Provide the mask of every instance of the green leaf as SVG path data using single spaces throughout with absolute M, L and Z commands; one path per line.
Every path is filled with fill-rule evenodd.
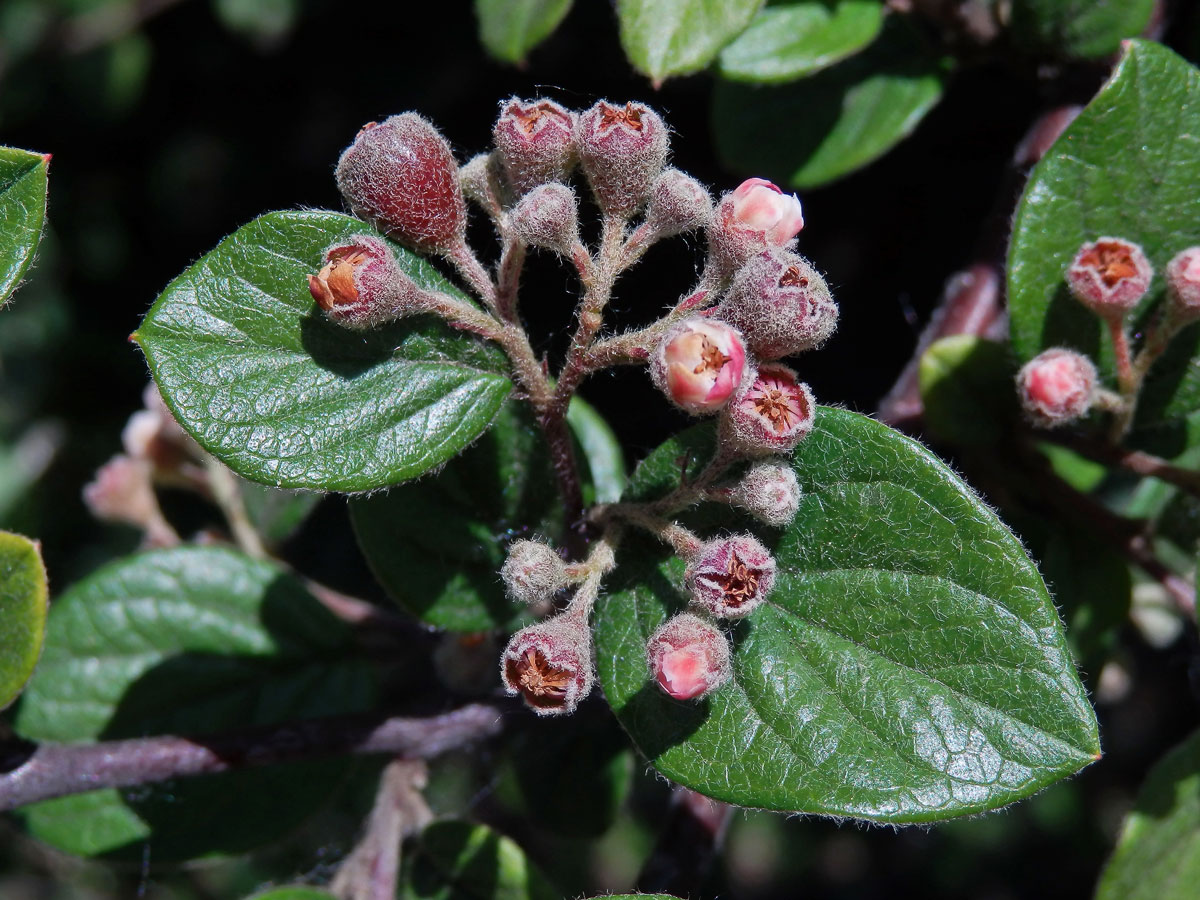
M 221 548 L 184 547 L 142 554 L 115 562 L 72 587 L 53 603 L 43 657 L 16 718 L 17 733 L 34 741 L 86 741 L 171 733 L 196 735 L 368 709 L 374 698 L 374 680 L 367 662 L 356 658 L 352 633 L 297 582 L 274 565 Z M 141 841 L 151 840 L 155 860 L 183 859 L 217 852 L 238 853 L 288 832 L 330 800 L 348 769 L 343 761 L 322 761 L 240 771 L 125 791 L 106 790 L 42 802 L 22 811 L 33 835 L 71 853 L 141 859 Z
M 319 493 L 281 490 L 243 480 L 239 484 L 243 502 L 251 522 L 260 535 L 270 544 L 282 542 L 294 533 L 322 499 Z
M 1063 273 L 1083 243 L 1104 236 L 1121 236 L 1140 244 L 1159 273 L 1176 252 L 1200 242 L 1200 197 L 1194 189 L 1200 177 L 1200 143 L 1187 136 L 1200 133 L 1200 75 L 1194 67 L 1160 44 L 1131 40 L 1107 84 L 1059 138 L 1032 173 L 1016 213 L 1008 263 L 1008 290 L 1013 348 L 1024 361 L 1050 346 L 1070 346 L 1093 358 L 1110 384 L 1115 381 L 1111 343 L 1099 320 L 1070 296 Z M 1166 422 L 1163 439 L 1178 438 L 1175 446 L 1159 450 L 1173 455 L 1181 449 L 1188 415 L 1200 409 L 1200 369 L 1189 362 L 1200 350 L 1200 327 L 1191 327 L 1179 335 L 1166 355 L 1151 369 L 1139 406 L 1138 426 L 1151 426 Z M 1138 310 L 1141 319 L 1164 295 L 1164 284 L 1159 276 Z
M 1123 39 L 1136 37 L 1146 30 L 1154 9 L 1154 0 L 1013 0 L 1010 15 L 1010 34 L 1015 44 L 1035 52 L 1048 53 L 1056 56 L 1090 58 L 1107 56 L 1115 52 Z
M 22 536 L 0 530 L 0 709 L 7 707 L 19 694 L 32 674 L 41 652 L 46 627 L 48 596 L 47 579 L 38 544 Z
M 531 50 L 544 40 L 555 30 L 571 9 L 572 0 L 475 0 L 474 6 L 479 25 L 480 40 L 491 55 L 500 61 L 515 64 L 522 64 Z
M 705 68 L 727 44 L 747 27 L 763 4 L 763 0 L 618 0 L 617 7 L 622 45 L 633 66 L 658 84 L 669 77 L 692 73 Z
M 785 82 L 811 75 L 862 50 L 878 37 L 883 21 L 883 5 L 877 0 L 808 0 L 801 2 L 769 7 L 761 11 L 742 34 L 722 51 L 719 60 L 720 74 L 728 80 L 767 83 Z
M 1195 732 L 1152 768 L 1125 823 L 1115 851 L 1101 876 L 1096 893 L 1096 900 L 1192 900 L 1200 880 L 1200 760 L 1200 732 Z
M 157 300 L 134 337 L 144 350 L 164 399 L 179 422 L 203 447 L 245 478 L 276 487 L 363 492 L 414 478 L 455 456 L 486 429 L 512 387 L 501 352 L 424 316 L 361 334 L 330 323 L 310 299 L 306 278 L 318 269 L 325 247 L 352 234 L 371 232 L 365 223 L 333 212 L 270 212 L 240 229 L 173 281 Z M 400 265 L 422 286 L 459 295 L 428 262 L 398 247 L 393 248 Z
M 1013 379 L 1015 374 L 1005 346 L 973 335 L 953 335 L 934 342 L 922 356 L 919 365 L 919 384 L 925 411 L 924 420 L 930 429 L 945 440 L 964 445 L 978 445 L 994 443 L 1011 433 L 1018 411 Z
M 993 512 L 924 447 L 875 421 L 847 411 L 821 408 L 812 435 L 801 444 L 792 462 L 804 494 L 797 518 L 782 534 L 758 531 L 773 549 L 780 571 L 770 601 L 732 628 L 734 678 L 698 705 L 674 702 L 651 683 L 643 659 L 645 640 L 662 621 L 685 606 L 683 563 L 649 538 L 627 542 L 595 623 L 598 669 L 606 697 L 637 746 L 662 774 L 701 793 L 736 804 L 900 823 L 933 821 L 1003 806 L 1076 771 L 1099 757 L 1096 722 L 1070 658 L 1060 620 L 1034 564 Z M 694 429 L 660 447 L 635 471 L 630 496 L 649 500 L 677 486 L 682 459 L 695 474 L 712 453 L 712 428 Z M 731 511 L 711 504 L 681 518 L 703 535 L 754 526 Z
M 571 399 L 566 420 L 582 450 L 582 458 L 588 467 L 591 483 L 594 487 L 593 496 L 588 496 L 585 490 L 585 499 L 589 504 L 615 502 L 624 490 L 627 478 L 626 466 L 620 442 L 608 423 L 597 410 L 577 395 Z
M 0 147 L 0 304 L 12 294 L 32 262 L 45 223 L 49 156 L 7 147 Z
M 257 894 L 247 900 L 335 900 L 334 895 L 322 890 L 305 886 L 291 886 L 271 889 L 265 892 Z
M 449 821 L 432 824 L 423 831 L 405 861 L 407 879 L 400 895 L 407 900 L 556 900 L 560 897 L 537 868 L 532 865 L 517 844 L 485 826 Z
M 907 25 L 890 26 L 869 49 L 812 77 L 777 87 L 765 87 L 717 81 L 712 116 L 718 153 L 726 164 L 737 171 L 763 175 L 796 187 L 813 187 L 839 178 L 873 161 L 911 133 L 942 96 L 947 68 L 926 50 Z

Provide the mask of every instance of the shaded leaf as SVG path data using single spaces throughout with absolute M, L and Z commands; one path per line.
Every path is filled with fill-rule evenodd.
M 480 40 L 491 55 L 500 61 L 516 64 L 523 62 L 530 51 L 550 35 L 566 16 L 572 5 L 572 0 L 475 0 L 474 6 L 479 25 Z
M 609 424 L 596 409 L 576 395 L 571 400 L 568 410 L 567 421 L 582 451 L 581 458 L 587 465 L 593 490 L 590 497 L 585 494 L 587 504 L 611 502 L 618 500 L 625 487 L 627 476 L 625 460 L 619 440 Z
M 919 382 L 926 424 L 943 439 L 964 445 L 993 444 L 1011 432 L 1018 413 L 1018 405 L 1013 380 L 1015 373 L 1005 346 L 973 335 L 953 335 L 934 342 L 922 356 L 919 365 Z
M 32 261 L 43 230 L 46 212 L 48 156 L 8 147 L 0 147 L 0 303 L 4 302 L 16 288 Z
M 687 74 L 703 69 L 714 59 L 721 49 L 747 27 L 763 4 L 763 0 L 618 0 L 617 7 L 622 45 L 633 66 L 657 83 L 669 77 Z
M 423 831 L 405 860 L 406 882 L 400 894 L 406 900 L 542 900 L 556 900 L 560 897 L 537 868 L 533 866 L 517 844 L 485 826 L 447 821 L 433 824 Z
M 26 537 L 0 530 L 0 709 L 8 706 L 19 694 L 32 674 L 41 652 L 46 628 L 48 593 L 46 574 L 38 545 Z
M 335 900 L 334 895 L 322 890 L 306 886 L 291 886 L 271 889 L 265 892 L 257 894 L 247 900 Z
M 1116 51 L 1122 40 L 1140 35 L 1147 27 L 1154 9 L 1154 0 L 1012 0 L 1009 32 L 1014 43 L 1027 50 L 1063 57 L 1104 57 Z
M 144 350 L 161 393 L 176 419 L 201 445 L 245 478 L 275 487 L 364 492 L 413 478 L 451 459 L 487 428 L 511 388 L 504 357 L 495 349 L 424 316 L 367 332 L 353 332 L 328 322 L 307 292 L 307 276 L 319 268 L 324 247 L 353 233 L 371 232 L 365 223 L 333 212 L 272 212 L 242 227 L 171 283 L 153 306 L 134 337 Z M 424 287 L 458 294 L 428 262 L 398 247 L 393 248 L 401 267 Z
M 239 486 L 247 514 L 256 531 L 271 545 L 285 540 L 294 533 L 322 499 L 319 493 L 276 489 L 241 479 Z
M 646 639 L 666 617 L 684 608 L 683 563 L 649 539 L 627 542 L 595 623 L 598 669 L 607 699 L 640 750 L 667 777 L 710 796 L 740 805 L 856 817 L 888 822 L 928 822 L 992 808 L 1020 799 L 1092 762 L 1099 754 L 1095 719 L 1070 658 L 1060 620 L 1033 563 L 996 515 L 924 447 L 874 421 L 847 411 L 821 408 L 812 435 L 801 444 L 792 462 L 803 491 L 798 517 L 782 534 L 760 533 L 772 545 L 780 570 L 770 601 L 732 628 L 734 678 L 700 704 L 674 702 L 652 684 L 642 658 Z M 661 495 L 678 483 L 682 458 L 694 474 L 712 452 L 712 429 L 696 428 L 658 448 L 635 472 L 630 494 L 639 500 Z M 712 504 L 682 518 L 704 535 L 754 525 Z

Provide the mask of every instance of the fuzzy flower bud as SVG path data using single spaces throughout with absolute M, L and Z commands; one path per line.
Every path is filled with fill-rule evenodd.
M 630 216 L 645 203 L 665 164 L 668 151 L 668 135 L 666 126 L 657 114 L 644 105 L 628 102 L 623 107 L 600 101 L 580 116 L 576 131 L 582 167 L 604 213 Z
M 501 658 L 501 677 L 509 696 L 522 695 L 527 705 L 539 715 L 571 714 L 591 690 L 593 679 L 591 637 L 586 622 L 564 616 L 559 617 L 525 628 L 512 636 Z
M 509 546 L 506 560 L 501 570 L 501 577 L 509 596 L 518 602 L 533 603 L 549 598 L 568 583 L 564 562 L 551 547 L 541 542 L 526 540 L 517 540 Z
M 366 329 L 398 317 L 422 311 L 422 291 L 399 266 L 389 246 L 382 240 L 371 235 L 356 234 L 332 245 L 323 253 L 324 264 L 319 273 L 309 276 L 309 290 L 314 299 L 330 319 L 349 328 Z
M 691 700 L 708 695 L 726 683 L 731 676 L 731 655 L 727 639 L 714 625 L 695 615 L 684 613 L 668 620 L 654 632 L 648 642 L 646 650 L 647 660 L 652 677 L 667 694 L 677 700 Z
M 752 534 L 741 534 L 705 542 L 692 559 L 685 573 L 685 579 L 694 603 L 718 618 L 737 619 L 749 614 L 763 602 L 773 587 L 776 571 L 776 563 L 770 553 Z
M 1097 382 L 1097 371 L 1092 362 L 1080 353 L 1063 348 L 1052 348 L 1043 352 L 1023 366 L 1017 376 L 1017 388 L 1023 410 L 1033 422 L 1044 427 L 1056 427 L 1076 420 L 1087 414 L 1092 404 Z
M 1097 241 L 1083 245 L 1066 272 L 1066 280 L 1072 293 L 1080 303 L 1101 316 L 1121 315 L 1134 308 L 1147 292 L 1152 278 L 1152 268 L 1141 247 L 1122 238 L 1101 237 Z
M 815 402 L 808 385 L 799 382 L 796 371 L 777 363 L 767 363 L 759 366 L 757 372 L 746 374 L 741 387 L 723 411 L 719 431 L 722 441 L 747 456 L 759 456 L 790 451 L 811 432 L 815 415 Z
M 724 195 L 717 207 L 709 236 L 712 251 L 729 271 L 735 270 L 742 262 L 770 247 L 789 248 L 804 224 L 800 200 L 794 195 L 788 195 L 771 182 L 760 178 L 752 178 L 745 181 L 732 192 Z
M 722 322 L 694 317 L 679 323 L 668 330 L 653 353 L 650 363 L 650 374 L 657 388 L 680 408 L 694 415 L 714 412 L 726 404 L 742 381 L 746 363 L 743 339 L 736 330 Z
M 708 226 L 712 217 L 712 201 L 708 192 L 697 180 L 674 168 L 665 169 L 655 183 L 650 195 L 646 215 L 646 223 L 650 231 L 658 238 L 664 238 Z
M 466 210 L 455 161 L 447 141 L 427 120 L 413 113 L 405 113 L 378 123 L 369 123 L 361 129 L 354 142 L 340 157 L 336 171 L 337 186 L 355 215 L 370 221 L 391 237 L 416 249 L 427 252 L 442 252 L 462 241 L 466 225 Z
M 493 129 L 493 139 L 502 169 L 512 190 L 519 196 L 542 184 L 565 181 L 576 161 L 577 152 L 575 136 L 576 114 L 547 99 L 538 99 L 526 102 L 514 97 L 503 103 L 501 114 Z
M 510 222 L 513 232 L 525 243 L 568 256 L 579 242 L 577 202 L 574 191 L 566 185 L 557 183 L 539 185 L 527 193 L 517 204 L 511 213 Z
M 754 257 L 739 270 L 726 297 L 719 305 L 716 316 L 742 330 L 749 350 L 760 360 L 773 360 L 817 347 L 829 337 L 836 328 L 839 312 L 823 277 L 802 257 L 774 247 Z
M 1168 284 L 1168 301 L 1172 306 L 1176 317 L 1181 321 L 1189 321 L 1200 318 L 1200 247 L 1192 247 L 1182 251 L 1172 258 L 1166 269 L 1166 276 Z
M 493 154 L 478 154 L 472 158 L 459 169 L 459 181 L 461 189 L 466 197 L 485 210 L 498 212 L 500 201 L 499 180 L 497 176 L 497 163 Z
M 802 493 L 793 468 L 764 462 L 753 465 L 731 491 L 730 500 L 767 525 L 774 527 L 783 527 L 791 523 L 797 513 Z

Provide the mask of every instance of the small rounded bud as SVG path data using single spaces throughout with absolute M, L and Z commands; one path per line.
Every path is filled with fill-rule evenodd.
M 668 150 L 668 135 L 666 125 L 657 114 L 644 105 L 628 102 L 623 107 L 600 101 L 580 116 L 576 132 L 582 166 L 599 204 L 605 213 L 630 216 L 644 205 L 665 164 Z
M 152 472 L 150 460 L 143 458 L 133 458 L 123 455 L 115 455 L 97 471 L 93 480 L 84 487 L 82 493 L 85 504 L 94 517 L 100 520 L 125 523 L 145 529 L 160 514 L 151 479 Z
M 422 311 L 422 291 L 400 267 L 386 242 L 372 235 L 358 234 L 329 246 L 323 255 L 324 264 L 319 273 L 309 276 L 309 290 L 314 299 L 331 320 L 352 329 L 367 329 L 401 316 Z
M 804 224 L 800 200 L 794 195 L 788 195 L 771 182 L 760 178 L 752 178 L 745 181 L 732 192 L 725 194 L 716 208 L 713 224 L 709 234 L 711 250 L 729 271 L 738 268 L 744 261 L 770 247 L 786 248 L 791 245 Z
M 565 181 L 576 161 L 577 154 L 575 134 L 576 115 L 549 99 L 523 101 L 514 97 L 502 103 L 501 113 L 493 129 L 493 138 L 500 164 L 512 190 L 519 196 L 542 184 Z
M 774 527 L 783 527 L 791 523 L 797 513 L 802 493 L 794 470 L 789 467 L 766 462 L 753 465 L 732 490 L 730 500 L 767 525 Z
M 529 707 L 539 715 L 571 714 L 591 690 L 593 679 L 591 638 L 586 623 L 573 618 L 559 617 L 525 628 L 512 636 L 501 658 L 501 677 L 509 696 L 521 695 Z
M 441 252 L 462 241 L 466 225 L 466 212 L 456 164 L 448 143 L 432 124 L 416 114 L 405 113 L 378 123 L 369 123 L 361 129 L 352 145 L 343 152 L 337 165 L 336 176 L 339 189 L 355 215 L 368 220 L 394 239 L 425 252 Z
M 1017 376 L 1017 386 L 1022 408 L 1033 422 L 1044 427 L 1055 427 L 1082 418 L 1091 409 L 1097 382 L 1097 371 L 1092 362 L 1080 353 L 1062 348 L 1053 348 L 1043 352 L 1023 366 Z
M 763 602 L 773 587 L 776 571 L 776 563 L 770 553 L 752 534 L 741 534 L 705 542 L 694 556 L 685 573 L 685 579 L 694 602 L 717 618 L 736 619 L 748 615 Z
M 731 676 L 731 656 L 727 638 L 714 625 L 693 614 L 684 613 L 670 619 L 657 629 L 649 639 L 646 650 L 647 660 L 651 675 L 665 693 L 677 700 L 691 700 L 706 696 L 725 684 Z
M 509 220 L 513 232 L 525 243 L 553 251 L 567 256 L 579 242 L 577 202 L 575 192 L 566 185 L 557 183 L 539 185 L 527 193 L 515 206 Z
M 1080 303 L 1102 316 L 1120 315 L 1134 308 L 1147 292 L 1152 279 L 1152 268 L 1141 247 L 1122 238 L 1101 237 L 1097 241 L 1083 244 L 1066 273 L 1066 280 L 1072 293 Z
M 1200 318 L 1200 247 L 1193 247 L 1184 250 L 1173 257 L 1166 267 L 1166 276 L 1168 284 L 1168 302 L 1173 306 L 1175 314 L 1182 322 Z
M 716 316 L 742 330 L 749 350 L 760 360 L 773 360 L 817 347 L 832 335 L 837 325 L 839 311 L 822 276 L 803 257 L 775 248 L 771 248 L 748 261 L 737 273 L 727 295 L 718 306 Z
M 650 372 L 656 387 L 680 408 L 694 415 L 714 412 L 727 404 L 742 381 L 746 365 L 744 345 L 740 334 L 728 324 L 693 316 L 669 328 L 651 357 Z
M 514 600 L 524 603 L 533 603 L 547 599 L 567 584 L 567 576 L 564 562 L 551 547 L 541 542 L 526 540 L 518 540 L 509 545 L 507 558 L 501 570 L 501 577 L 509 596 Z
M 500 204 L 500 194 L 496 160 L 494 154 L 478 154 L 472 158 L 459 169 L 459 182 L 464 195 L 483 209 L 497 212 Z
M 646 224 L 655 237 L 664 238 L 708 226 L 712 217 L 712 201 L 708 192 L 697 180 L 674 168 L 665 169 L 655 183 L 650 195 L 646 215 Z
M 800 382 L 795 371 L 779 363 L 767 363 L 759 366 L 756 372 L 747 373 L 740 388 L 723 412 L 720 424 L 720 436 L 723 442 L 747 456 L 759 456 L 790 451 L 811 432 L 815 415 L 815 401 L 808 386 Z

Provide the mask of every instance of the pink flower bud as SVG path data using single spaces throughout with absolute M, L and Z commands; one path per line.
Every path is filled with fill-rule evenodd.
M 331 320 L 352 329 L 367 329 L 401 316 L 423 311 L 422 291 L 400 267 L 386 242 L 372 235 L 356 234 L 332 245 L 325 251 L 323 268 L 315 275 L 309 275 L 309 290 L 314 299 Z
M 509 696 L 521 695 L 529 707 L 539 715 L 571 714 L 592 689 L 593 677 L 591 637 L 586 623 L 573 618 L 561 616 L 521 630 L 512 636 L 501 658 L 501 677 Z
M 1032 421 L 1044 427 L 1055 427 L 1079 419 L 1088 412 L 1092 404 L 1097 381 L 1097 372 L 1092 362 L 1080 353 L 1062 348 L 1052 348 L 1043 352 L 1023 366 L 1017 376 L 1017 386 L 1022 407 Z
M 535 603 L 549 598 L 567 584 L 565 564 L 556 552 L 546 544 L 537 541 L 517 540 L 509 546 L 506 560 L 501 570 L 501 576 L 510 598 L 523 603 Z
M 493 154 L 478 154 L 472 158 L 459 169 L 459 184 L 466 198 L 474 202 L 482 208 L 491 211 L 497 210 L 500 204 L 499 181 L 497 171 L 497 163 Z
M 659 343 L 650 360 L 650 374 L 657 388 L 680 408 L 692 414 L 711 413 L 724 406 L 742 381 L 745 368 L 745 351 L 741 336 L 736 330 L 722 322 L 692 316 L 670 328 Z
M 1168 301 L 1174 307 L 1176 315 L 1184 321 L 1200 318 L 1200 247 L 1193 247 L 1184 250 L 1173 257 L 1166 267 L 1166 276 L 1168 284 Z
M 749 350 L 760 360 L 773 360 L 817 347 L 836 330 L 839 311 L 822 276 L 802 257 L 773 247 L 749 260 L 738 272 L 727 295 L 717 308 L 716 316 L 741 330 Z
M 708 695 L 726 683 L 731 676 L 731 656 L 727 638 L 715 626 L 694 614 L 684 613 L 669 619 L 653 633 L 647 644 L 646 655 L 652 677 L 667 694 L 677 700 L 691 700 Z
M 720 436 L 723 442 L 747 456 L 759 456 L 790 451 L 811 432 L 815 414 L 815 402 L 808 386 L 799 382 L 795 371 L 777 362 L 759 365 L 757 372 L 747 374 L 740 388 L 723 412 L 720 424 Z
M 1152 279 L 1152 268 L 1141 247 L 1122 238 L 1101 237 L 1096 242 L 1083 244 L 1066 273 L 1066 280 L 1071 291 L 1080 303 L 1102 316 L 1120 315 L 1134 308 L 1147 292 Z
M 582 166 L 599 204 L 606 214 L 630 216 L 643 206 L 664 166 L 668 150 L 668 135 L 666 126 L 657 114 L 644 105 L 628 102 L 622 107 L 600 101 L 580 116 L 576 131 Z
M 502 104 L 501 114 L 493 129 L 493 139 L 502 168 L 513 191 L 519 196 L 539 185 L 554 181 L 565 181 L 576 161 L 577 152 L 575 136 L 576 115 L 547 98 L 526 102 L 514 97 Z
M 751 177 L 732 192 L 724 195 L 717 207 L 710 233 L 710 247 L 720 262 L 730 271 L 735 270 L 744 261 L 770 247 L 788 248 L 804 225 L 800 202 L 795 195 L 786 195 L 779 187 L 764 179 Z
M 733 502 L 767 525 L 774 527 L 783 527 L 791 523 L 798 511 L 802 493 L 794 470 L 790 467 L 764 462 L 752 466 L 733 489 L 730 498 Z
M 567 185 L 555 183 L 541 185 L 529 191 L 515 206 L 510 217 L 510 224 L 514 233 L 525 243 L 569 256 L 572 250 L 579 242 L 577 202 L 575 192 Z
M 457 166 L 447 142 L 431 123 L 416 114 L 405 113 L 378 123 L 369 123 L 361 129 L 353 144 L 344 151 L 337 165 L 336 178 L 340 191 L 355 215 L 370 221 L 391 237 L 416 249 L 427 252 L 442 252 L 462 241 L 466 225 L 465 205 L 458 178 Z
M 763 602 L 773 587 L 776 571 L 776 563 L 770 553 L 752 534 L 743 534 L 707 541 L 701 546 L 685 572 L 685 578 L 694 602 L 717 618 L 736 619 L 746 616 Z
M 651 191 L 646 214 L 646 224 L 655 237 L 664 238 L 707 226 L 712 219 L 712 200 L 707 190 L 695 179 L 674 168 L 668 168 L 662 172 Z

